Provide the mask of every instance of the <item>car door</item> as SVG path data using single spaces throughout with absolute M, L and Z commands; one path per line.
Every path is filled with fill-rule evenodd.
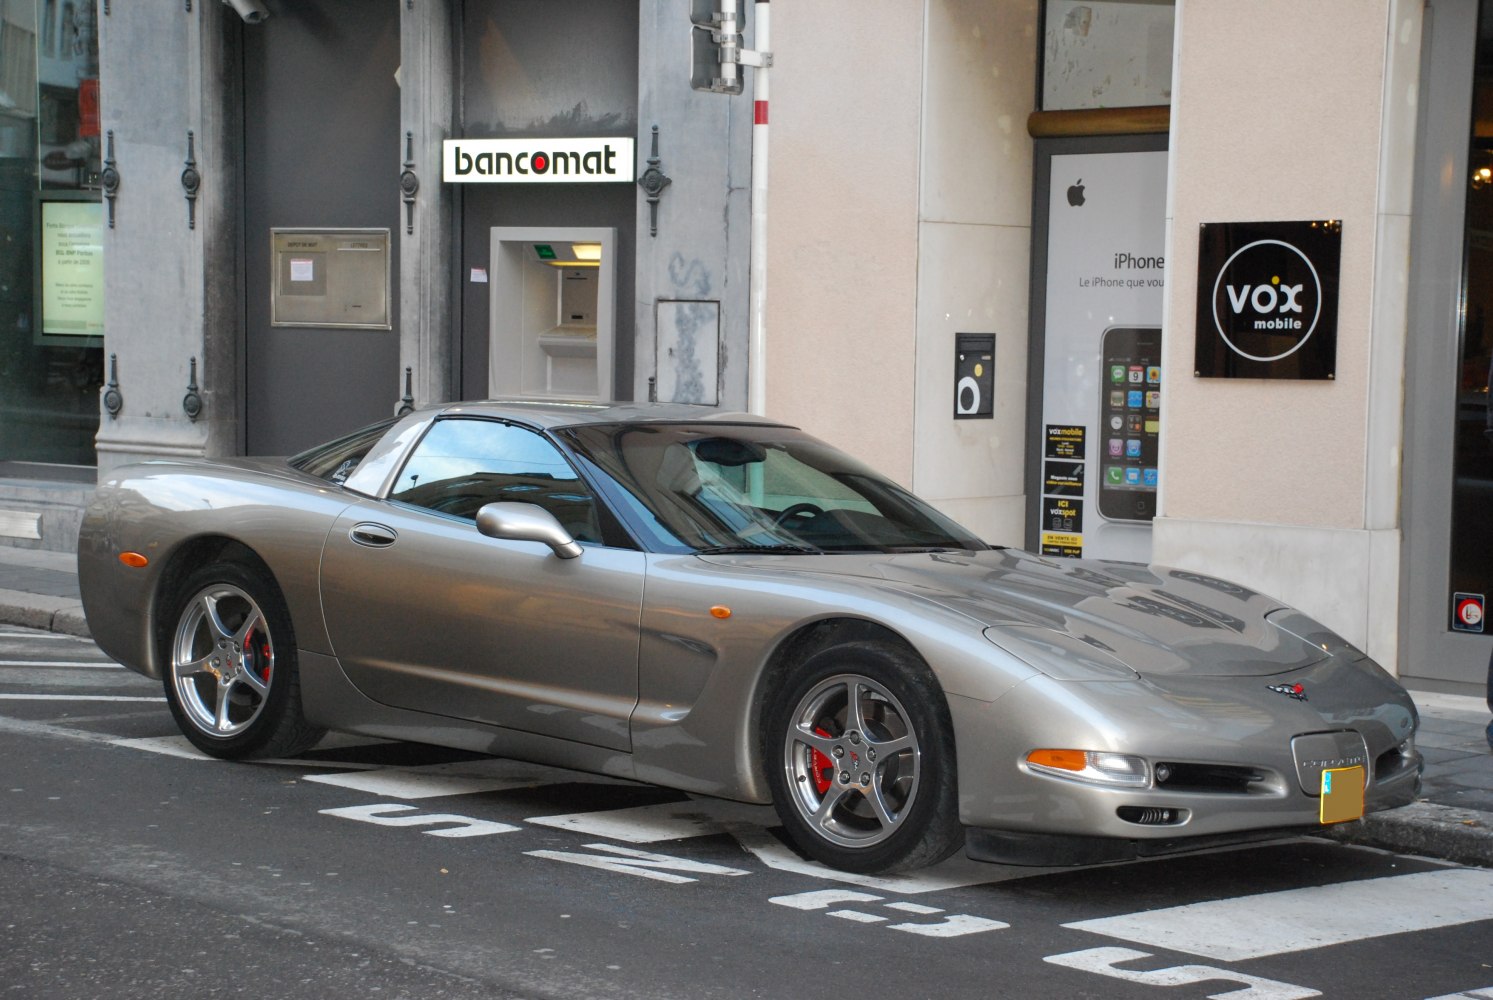
M 639 633 L 645 558 L 638 550 L 602 544 L 596 499 L 553 443 L 530 429 L 498 421 L 462 417 L 437 420 L 415 448 L 385 501 L 365 501 L 343 512 L 327 538 L 321 573 L 322 604 L 334 651 L 353 682 L 372 699 L 388 705 L 625 750 L 630 749 L 628 719 L 637 701 Z M 474 519 L 480 506 L 495 501 L 532 502 L 550 511 L 584 547 L 580 558 L 561 559 L 542 543 L 493 539 L 479 534 Z

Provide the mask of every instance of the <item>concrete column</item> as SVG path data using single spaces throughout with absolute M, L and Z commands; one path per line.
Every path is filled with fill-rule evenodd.
M 454 316 L 459 276 L 454 275 L 454 193 L 441 179 L 442 141 L 455 135 L 454 85 L 459 69 L 455 18 L 459 16 L 458 6 L 449 0 L 423 0 L 415 4 L 401 4 L 401 130 L 399 154 L 405 189 L 411 176 L 419 179 L 412 212 L 408 203 L 401 204 L 400 247 L 400 379 L 406 366 L 413 369 L 413 394 L 417 405 L 451 400 L 459 381 L 453 365 Z M 397 399 L 403 392 L 402 380 L 393 396 Z
M 1402 429 L 1400 386 L 1406 337 L 1405 282 L 1421 5 L 1411 0 L 1258 0 L 1180 0 L 1172 123 L 1161 515 L 1155 523 L 1154 561 L 1217 573 L 1294 603 L 1392 667 L 1395 661 L 1400 539 L 1396 492 Z M 1193 378 L 1200 223 L 1324 219 L 1343 221 L 1335 380 L 1318 381 Z
M 100 74 L 105 156 L 109 155 L 107 134 L 113 132 L 115 166 L 121 178 L 114 204 L 114 227 L 104 229 L 105 290 L 108 322 L 105 332 L 106 380 L 109 354 L 117 355 L 121 407 L 116 417 L 103 412 L 97 441 L 100 472 L 146 456 L 233 454 L 240 440 L 240 377 L 237 364 L 242 308 L 238 260 L 241 123 L 238 21 L 223 4 L 113 4 L 107 16 L 100 10 Z M 182 409 L 194 356 L 203 409 L 195 422 Z M 182 177 L 190 154 L 199 180 L 195 202 L 188 199 Z

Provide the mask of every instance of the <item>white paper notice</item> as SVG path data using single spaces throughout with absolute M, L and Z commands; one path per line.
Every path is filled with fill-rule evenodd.
M 488 271 L 485 268 L 473 267 L 470 272 L 472 283 L 489 283 Z
M 314 260 L 307 258 L 292 258 L 290 262 L 290 281 L 295 282 L 309 282 L 314 281 Z

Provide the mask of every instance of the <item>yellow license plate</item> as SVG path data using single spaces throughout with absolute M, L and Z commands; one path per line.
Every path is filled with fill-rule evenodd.
M 1324 770 L 1321 777 L 1320 820 L 1321 824 L 1332 824 L 1361 819 L 1364 809 L 1365 768 L 1360 766 Z

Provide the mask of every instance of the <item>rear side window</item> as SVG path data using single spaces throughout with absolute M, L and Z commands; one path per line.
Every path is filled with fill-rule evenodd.
M 345 436 L 299 453 L 288 460 L 290 466 L 308 474 L 335 484 L 341 485 L 371 449 L 384 435 L 396 419 L 391 418 L 353 432 Z

